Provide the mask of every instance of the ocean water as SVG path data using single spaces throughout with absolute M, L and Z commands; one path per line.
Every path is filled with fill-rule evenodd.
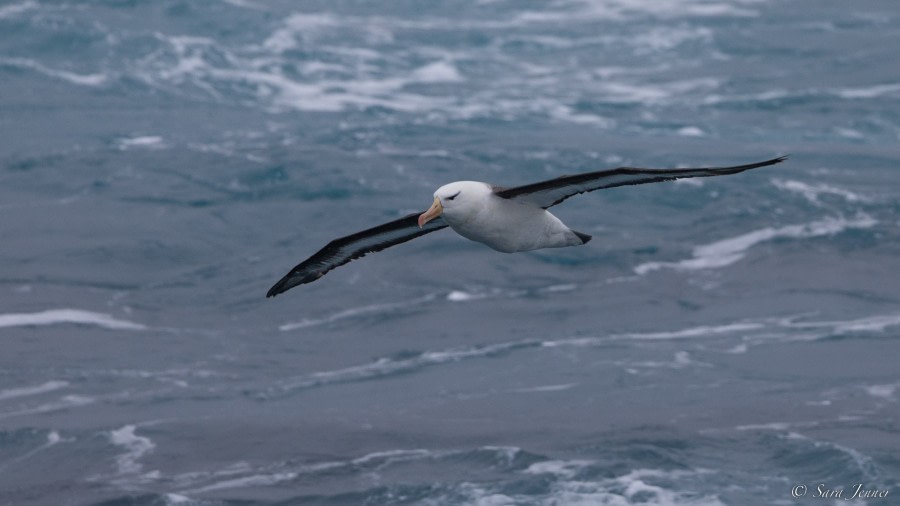
M 0 2 L 0 505 L 622 505 L 897 504 L 900 493 L 900 69 L 900 10 L 894 0 L 837 1 L 745 0 L 357 1 L 12 0 Z M 263 297 L 274 281 L 330 240 L 428 207 L 437 186 L 466 178 L 507 186 L 620 165 L 659 167 L 741 164 L 790 153 L 784 164 L 734 176 L 605 190 L 573 198 L 553 211 L 570 226 L 595 237 L 583 247 L 504 255 L 445 230 L 359 260 L 273 299 Z M 888 497 L 849 500 L 857 486 Z

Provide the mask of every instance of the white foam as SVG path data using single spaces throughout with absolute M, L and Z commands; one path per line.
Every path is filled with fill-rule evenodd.
M 679 351 L 674 354 L 672 361 L 643 361 L 639 362 L 617 361 L 616 364 L 622 367 L 630 373 L 635 375 L 639 372 L 638 368 L 657 369 L 681 369 L 690 366 L 695 366 L 710 367 L 711 365 L 707 363 L 699 362 L 692 360 L 688 351 Z
M 0 65 L 4 65 L 28 69 L 35 71 L 46 76 L 64 80 L 74 84 L 85 86 L 99 86 L 104 84 L 109 78 L 104 74 L 80 74 L 67 71 L 50 68 L 33 60 L 21 58 L 6 58 L 4 57 L 0 59 Z
M 155 444 L 147 437 L 139 436 L 135 434 L 136 427 L 133 425 L 126 425 L 118 429 L 110 432 L 109 435 L 110 442 L 125 449 L 125 452 L 116 458 L 117 470 L 118 474 L 123 475 L 129 475 L 141 473 L 143 466 L 137 461 L 155 448 Z
M 414 71 L 413 78 L 417 81 L 425 83 L 450 82 L 459 82 L 464 80 L 457 68 L 450 63 L 445 61 L 438 61 L 426 65 Z
M 311 84 L 294 80 L 276 71 L 213 69 L 207 69 L 206 72 L 215 77 L 224 80 L 249 83 L 258 86 L 260 98 L 269 98 L 277 109 L 294 109 L 307 111 L 336 112 L 344 110 L 349 107 L 367 107 L 378 106 L 410 112 L 439 108 L 447 99 L 402 92 L 403 87 L 418 80 L 415 75 L 410 78 L 360 79 L 348 80 L 322 81 Z
M 220 0 L 224 3 L 238 7 L 257 10 L 262 9 L 263 7 L 247 0 Z
M 712 78 L 698 78 L 685 80 L 660 83 L 649 83 L 643 82 L 627 83 L 622 81 L 616 82 L 611 81 L 598 83 L 597 88 L 605 101 L 616 103 L 639 103 L 643 104 L 664 102 L 676 97 L 685 95 L 690 93 L 701 92 L 707 93 L 721 85 L 720 80 Z
M 670 331 L 647 333 L 630 333 L 621 335 L 620 338 L 633 339 L 665 340 L 672 339 L 680 339 L 712 336 L 724 334 L 728 334 L 756 330 L 764 327 L 764 324 L 755 322 L 742 322 L 716 326 L 701 326 L 684 329 L 676 331 Z
M 853 460 L 859 470 L 869 479 L 875 478 L 879 473 L 871 457 L 867 456 L 855 449 L 827 441 L 818 441 L 797 432 L 791 432 L 781 437 L 790 440 L 807 442 L 818 448 L 828 448 L 843 453 Z
M 459 290 L 453 290 L 446 295 L 446 300 L 453 302 L 465 302 L 469 301 L 482 299 L 488 297 L 488 295 L 483 293 L 476 294 Z
M 678 470 L 668 471 L 652 469 L 637 469 L 620 476 L 587 480 L 579 479 L 577 474 L 594 463 L 589 461 L 575 460 L 566 461 L 554 460 L 532 464 L 522 473 L 552 476 L 546 504 L 596 505 L 623 506 L 634 504 L 644 504 L 650 506 L 723 506 L 717 497 L 699 495 L 691 490 L 691 482 L 702 483 L 712 471 L 702 469 L 696 470 Z
M 900 314 L 890 314 L 886 315 L 878 315 L 851 320 L 841 321 L 797 322 L 790 318 L 779 320 L 778 324 L 783 327 L 805 329 L 827 329 L 833 334 L 843 335 L 864 332 L 884 332 L 887 328 L 900 325 Z
M 678 185 L 691 186 L 696 187 L 700 187 L 704 186 L 704 182 L 699 178 L 683 178 L 681 179 L 677 179 L 673 181 L 673 184 Z
M 113 330 L 142 330 L 147 329 L 144 325 L 129 321 L 115 318 L 107 314 L 75 309 L 55 309 L 32 313 L 20 313 L 0 314 L 0 328 L 7 327 L 33 326 L 63 324 L 93 325 Z
M 895 395 L 900 387 L 900 383 L 894 383 L 892 384 L 887 384 L 871 385 L 864 387 L 866 393 L 874 397 L 889 400 L 895 400 Z
M 719 17 L 757 17 L 759 12 L 739 6 L 739 4 L 753 3 L 748 1 L 728 2 L 721 2 L 673 0 L 573 0 L 557 3 L 557 5 L 565 6 L 565 10 L 549 11 L 532 11 L 524 12 L 514 17 L 513 24 L 550 23 L 554 24 L 573 23 L 582 23 L 592 20 L 612 19 L 616 20 L 636 17 L 651 16 L 660 18 Z
M 736 430 L 743 431 L 768 430 L 775 431 L 787 431 L 795 425 L 785 422 L 769 422 L 771 423 L 757 424 L 752 424 L 742 425 L 735 427 Z
M 293 472 L 280 472 L 282 473 L 262 474 L 258 474 L 244 477 L 221 481 L 213 484 L 188 491 L 188 493 L 201 493 L 225 489 L 269 486 L 296 479 L 299 473 Z
M 570 123 L 594 125 L 601 128 L 610 129 L 616 127 L 616 122 L 609 118 L 593 114 L 575 112 L 571 107 L 561 104 L 548 104 L 544 106 L 547 112 L 552 118 Z
M 0 413 L 0 419 L 39 414 L 73 408 L 86 406 L 94 403 L 97 400 L 89 396 L 77 395 L 67 395 L 56 401 L 44 404 L 31 408 L 22 409 L 17 411 L 7 412 Z
M 315 326 L 332 323 L 343 320 L 366 316 L 381 314 L 390 314 L 411 309 L 431 301 L 437 297 L 433 294 L 416 299 L 401 302 L 369 305 L 356 308 L 352 308 L 343 310 L 323 318 L 309 319 L 304 319 L 298 322 L 287 323 L 279 326 L 279 330 L 284 331 L 290 331 Z
M 289 391 L 317 386 L 356 381 L 385 376 L 404 371 L 414 370 L 426 366 L 457 362 L 465 359 L 483 357 L 522 347 L 530 347 L 539 345 L 539 341 L 515 341 L 479 347 L 458 348 L 440 351 L 429 351 L 407 358 L 400 359 L 382 358 L 367 364 L 328 371 L 322 371 L 308 374 L 284 382 L 278 387 L 272 390 L 275 394 L 280 391 Z
M 586 337 L 543 341 L 540 346 L 544 347 L 575 346 L 575 347 L 598 346 L 616 340 L 669 340 L 701 338 L 759 330 L 765 328 L 766 324 L 758 322 L 740 322 L 716 326 L 701 326 L 672 331 L 641 333 L 629 333 L 615 334 L 603 337 Z
M 570 478 L 576 475 L 576 473 L 595 463 L 593 461 L 583 460 L 570 460 L 566 461 L 558 460 L 550 460 L 532 464 L 522 472 L 529 474 L 550 474 L 566 478 Z
M 704 131 L 698 127 L 692 126 L 686 126 L 677 130 L 678 135 L 690 137 L 702 137 L 706 135 Z
M 667 51 L 677 47 L 685 42 L 698 40 L 705 41 L 712 40 L 713 36 L 712 30 L 705 28 L 693 28 L 677 27 L 669 25 L 646 30 L 627 38 L 627 42 L 636 45 L 640 53 Z
M 138 147 L 143 148 L 158 148 L 163 146 L 163 139 L 159 136 L 136 136 L 138 137 L 125 138 L 118 141 L 118 145 L 119 149 L 126 150 L 126 149 Z
M 435 452 L 425 449 L 399 449 L 395 450 L 390 450 L 375 452 L 353 459 L 350 463 L 355 466 L 364 466 L 372 464 L 373 462 L 379 465 L 416 460 L 436 456 Z
M 835 195 L 842 198 L 848 202 L 864 202 L 869 200 L 861 196 L 850 191 L 821 183 L 817 184 L 811 184 L 793 180 L 772 179 L 772 183 L 778 188 L 784 190 L 800 194 L 810 202 L 817 205 L 821 204 L 819 197 L 822 195 Z
M 179 505 L 196 503 L 197 502 L 186 496 L 178 494 L 172 493 L 167 493 L 164 497 L 166 504 L 171 505 Z M 226 1 L 235 1 L 233 0 L 223 0 Z
M 835 332 L 842 334 L 861 332 L 882 332 L 889 327 L 900 325 L 900 314 L 882 315 L 841 322 L 837 322 L 835 326 Z
M 892 84 L 877 85 L 865 87 L 845 88 L 834 90 L 835 94 L 842 98 L 851 99 L 859 99 L 878 98 L 887 95 L 900 94 L 900 83 L 890 83 Z
M 726 353 L 735 354 L 743 354 L 748 351 L 749 347 L 746 343 L 741 343 L 727 350 L 726 349 Z
M 296 13 L 287 18 L 283 27 L 275 31 L 263 42 L 263 46 L 268 49 L 278 53 L 286 51 L 297 47 L 296 37 L 301 34 L 311 32 L 336 25 L 338 21 L 335 17 L 329 14 L 312 14 Z
M 27 11 L 38 8 L 40 6 L 34 0 L 30 0 L 23 2 L 0 7 L 0 19 L 11 17 Z
M 857 130 L 849 128 L 841 127 L 835 127 L 834 130 L 839 136 L 850 139 L 860 140 L 865 138 L 865 134 Z
M 65 381 L 51 380 L 40 385 L 0 390 L 0 401 L 6 400 L 19 397 L 37 395 L 56 390 L 67 387 L 69 383 Z
M 865 214 L 859 214 L 856 218 L 850 219 L 839 217 L 831 217 L 810 223 L 773 228 L 769 227 L 694 248 L 693 258 L 676 262 L 650 262 L 639 265 L 633 270 L 640 276 L 656 270 L 667 268 L 678 270 L 695 270 L 721 268 L 732 264 L 742 259 L 750 248 L 758 244 L 778 238 L 800 239 L 834 235 L 849 229 L 869 228 L 878 223 L 875 219 Z
M 548 292 L 561 292 L 572 291 L 577 288 L 577 284 L 559 284 L 557 285 L 551 285 L 541 289 L 541 291 Z
M 513 392 L 520 393 L 534 393 L 553 392 L 564 391 L 572 388 L 578 385 L 578 383 L 570 383 L 564 384 L 547 385 L 517 389 Z
M 367 454 L 357 458 L 341 461 L 329 461 L 296 466 L 289 470 L 283 470 L 276 472 L 251 474 L 247 476 L 232 478 L 189 490 L 184 492 L 194 494 L 227 489 L 270 486 L 297 479 L 302 476 L 334 471 L 335 469 L 368 467 L 381 468 L 399 462 L 432 458 L 442 455 L 442 453 L 423 449 L 399 450 L 389 450 Z M 216 475 L 226 475 L 250 471 L 244 464 L 235 469 L 216 473 Z
M 506 298 L 515 298 L 525 296 L 529 294 L 548 294 L 552 293 L 572 291 L 576 289 L 578 285 L 572 284 L 558 284 L 528 290 L 518 289 L 511 290 L 498 288 L 482 289 L 476 289 L 471 291 L 457 290 L 450 291 L 445 297 L 447 301 L 456 302 L 466 302 L 491 298 L 501 297 Z

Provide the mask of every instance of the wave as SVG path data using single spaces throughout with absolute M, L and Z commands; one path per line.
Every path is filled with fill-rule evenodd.
M 519 388 L 511 391 L 517 393 L 540 393 L 564 391 L 578 386 L 578 383 L 568 383 L 566 384 L 559 384 L 535 386 L 536 387 Z
M 522 472 L 531 485 L 517 484 L 500 484 L 463 482 L 436 490 L 429 500 L 429 504 L 596 504 L 611 505 L 640 504 L 650 506 L 724 506 L 723 502 L 714 494 L 702 494 L 695 490 L 705 488 L 704 484 L 714 472 L 709 470 L 684 470 L 636 469 L 623 474 L 598 474 L 597 463 L 587 460 L 551 460 L 534 463 Z
M 384 317 L 395 314 L 401 314 L 417 310 L 420 307 L 439 300 L 440 294 L 432 293 L 418 298 L 405 301 L 374 304 L 344 309 L 321 318 L 305 318 L 299 321 L 282 324 L 278 328 L 282 331 L 288 331 L 330 324 L 346 320 L 376 317 Z M 510 289 L 483 287 L 471 288 L 467 290 L 452 290 L 443 295 L 443 300 L 462 303 L 491 298 L 515 298 L 532 295 L 542 295 L 575 290 L 578 286 L 574 284 L 557 284 L 531 289 Z
M 896 83 L 890 83 L 892 84 L 877 85 L 864 87 L 846 88 L 835 89 L 832 92 L 840 98 L 849 99 L 861 99 L 880 98 L 886 95 L 891 96 L 891 95 L 900 96 L 900 84 Z
M 101 73 L 87 74 L 80 74 L 68 71 L 50 68 L 34 60 L 23 58 L 14 58 L 0 57 L 0 66 L 4 66 L 35 71 L 46 76 L 66 81 L 80 86 L 97 87 L 106 84 L 109 80 L 109 76 Z
M 542 347 L 579 346 L 595 346 L 607 344 L 611 341 L 624 340 L 670 340 L 699 338 L 735 334 L 741 334 L 751 331 L 764 329 L 768 326 L 763 322 L 738 322 L 715 326 L 699 326 L 673 331 L 642 333 L 630 333 L 614 334 L 603 337 L 585 337 L 551 340 L 541 342 Z
M 645 275 L 654 271 L 666 268 L 683 271 L 721 268 L 732 264 L 742 259 L 750 248 L 758 244 L 780 238 L 799 239 L 834 235 L 850 229 L 861 229 L 870 228 L 878 223 L 875 219 L 861 212 L 854 218 L 831 217 L 805 224 L 791 225 L 778 228 L 768 227 L 705 245 L 694 247 L 693 258 L 675 262 L 648 262 L 637 266 L 634 270 L 637 275 Z
M 108 436 L 111 443 L 124 449 L 124 452 L 116 457 L 117 474 L 122 475 L 133 475 L 141 473 L 143 469 L 142 464 L 138 461 L 145 455 L 154 450 L 156 446 L 149 438 L 135 434 L 136 427 L 133 425 L 126 425 L 118 429 L 110 431 Z
M 889 328 L 900 325 L 900 314 L 887 314 L 849 320 L 827 321 L 798 321 L 797 317 L 782 317 L 748 320 L 717 325 L 705 325 L 670 331 L 638 333 L 622 333 L 599 336 L 543 340 L 525 339 L 489 345 L 400 354 L 394 357 L 384 357 L 366 364 L 328 371 L 314 372 L 283 381 L 255 395 L 262 399 L 284 396 L 299 390 L 323 386 L 382 378 L 416 371 L 429 367 L 534 348 L 579 347 L 594 347 L 607 346 L 611 343 L 625 341 L 721 339 L 732 340 L 737 337 L 741 343 L 728 349 L 728 353 L 745 353 L 750 346 L 767 343 L 825 339 L 830 337 L 882 332 Z M 624 368 L 649 367 L 681 368 L 690 366 L 705 367 L 709 364 L 691 359 L 689 352 L 682 350 L 675 353 L 671 362 L 622 362 L 618 364 Z M 568 389 L 575 384 L 532 388 L 527 391 L 550 391 Z
M 849 320 L 823 321 L 814 322 L 806 321 L 799 322 L 790 318 L 777 320 L 779 326 L 795 329 L 826 329 L 829 335 L 842 335 L 871 332 L 883 332 L 888 328 L 900 325 L 900 313 L 894 314 L 879 315 Z
M 312 373 L 281 382 L 275 387 L 270 388 L 259 397 L 266 398 L 288 394 L 297 390 L 320 386 L 381 378 L 414 371 L 430 366 L 456 362 L 472 358 L 488 357 L 518 349 L 539 347 L 541 342 L 537 340 L 523 340 L 491 345 L 457 348 L 440 351 L 429 351 L 405 355 L 400 358 L 382 358 L 367 364 L 329 371 L 324 371 Z
M 7 327 L 34 326 L 64 324 L 92 325 L 113 330 L 144 330 L 148 327 L 141 324 L 115 318 L 107 314 L 75 309 L 54 309 L 31 313 L 20 313 L 0 314 L 0 328 Z
M 116 143 L 119 149 L 124 150 L 135 148 L 160 148 L 164 147 L 164 143 L 162 137 L 158 136 L 138 136 L 134 137 L 126 138 L 121 139 Z
M 864 387 L 864 391 L 869 395 L 883 400 L 894 401 L 896 400 L 895 394 L 900 390 L 900 382 L 896 383 L 868 385 Z
M 264 7 L 258 4 L 251 2 L 247 0 L 220 0 L 224 3 L 237 7 L 257 10 L 259 9 L 263 9 Z
M 705 325 L 678 330 L 660 332 L 611 334 L 606 336 L 580 337 L 541 341 L 541 347 L 556 347 L 569 346 L 580 347 L 605 346 L 612 342 L 626 340 L 673 340 L 722 338 L 729 339 L 740 336 L 741 343 L 728 351 L 732 353 L 742 353 L 747 351 L 749 345 L 780 341 L 817 340 L 838 336 L 847 336 L 874 333 L 882 333 L 891 327 L 900 326 L 900 314 L 886 314 L 848 320 L 818 321 L 798 321 L 798 317 L 780 317 L 749 320 L 719 325 Z
M 7 412 L 0 412 L 0 419 L 39 414 L 86 406 L 90 405 L 96 402 L 96 398 L 82 395 L 67 395 L 57 401 L 51 402 L 33 407 Z
M 563 461 L 557 460 L 535 463 L 523 472 L 527 474 L 541 476 L 551 476 L 553 480 L 548 499 L 565 503 L 604 504 L 635 504 L 678 506 L 684 505 L 699 506 L 720 506 L 725 505 L 714 495 L 701 495 L 691 490 L 692 486 L 699 486 L 715 472 L 703 469 L 692 470 L 636 469 L 617 476 L 592 479 L 579 478 L 597 464 L 586 460 L 573 460 Z
M 881 474 L 877 466 L 872 458 L 853 448 L 828 441 L 817 440 L 797 432 L 792 431 L 780 437 L 790 444 L 799 445 L 799 449 L 791 450 L 787 448 L 785 454 L 790 456 L 793 462 L 799 460 L 797 455 L 808 455 L 807 462 L 818 471 L 817 476 L 824 478 L 824 471 L 846 479 L 849 472 L 853 474 L 854 468 L 859 474 L 859 478 L 872 483 L 879 483 L 881 479 Z M 826 470 L 820 467 L 824 461 L 830 464 Z
M 33 71 L 82 86 L 127 85 L 138 81 L 152 88 L 229 103 L 249 103 L 274 112 L 296 111 L 327 112 L 380 108 L 409 113 L 432 113 L 439 119 L 506 118 L 537 114 L 559 121 L 614 129 L 616 122 L 595 111 L 585 110 L 575 97 L 588 96 L 596 104 L 660 104 L 702 100 L 723 83 L 720 79 L 659 80 L 647 75 L 661 69 L 585 68 L 565 59 L 554 62 L 538 61 L 511 52 L 518 44 L 558 44 L 589 47 L 624 45 L 638 54 L 670 51 L 680 45 L 699 41 L 707 46 L 715 43 L 709 28 L 678 26 L 625 34 L 560 37 L 544 33 L 545 23 L 594 23 L 601 19 L 651 15 L 672 17 L 748 15 L 745 8 L 701 1 L 656 4 L 619 0 L 602 2 L 564 2 L 548 5 L 544 11 L 519 11 L 506 22 L 466 16 L 460 18 L 367 16 L 326 12 L 296 12 L 274 22 L 257 41 L 230 42 L 209 37 L 135 33 L 101 25 L 92 28 L 105 33 L 112 56 L 100 63 L 101 72 L 81 73 L 53 68 L 35 60 L 19 58 L 0 59 L 0 63 Z M 398 38 L 415 37 L 424 30 L 456 33 L 470 29 L 488 31 L 497 44 L 486 48 L 445 48 L 431 44 L 412 44 L 402 51 L 389 46 Z M 685 126 L 677 134 L 693 137 L 705 134 L 699 127 Z M 242 0 L 230 0 L 233 5 L 250 8 L 256 6 Z M 524 34 L 510 29 L 530 27 Z M 476 61 L 478 72 L 468 71 Z M 124 53 L 139 48 L 140 54 Z M 626 78 L 641 73 L 640 79 Z
M 397 449 L 370 453 L 353 459 L 321 462 L 288 466 L 282 464 L 278 469 L 267 472 L 263 470 L 243 468 L 241 472 L 250 473 L 245 476 L 216 481 L 209 484 L 181 491 L 180 494 L 188 494 L 192 495 L 228 489 L 255 487 L 264 487 L 294 480 L 302 476 L 329 473 L 341 470 L 356 472 L 379 469 L 399 463 L 421 460 L 436 459 L 452 453 L 420 449 Z M 213 474 L 213 479 L 217 476 L 234 474 L 234 469 L 227 469 L 222 472 Z M 184 477 L 180 478 L 176 477 L 176 481 L 183 481 Z M 196 475 L 191 475 L 189 479 L 196 479 Z
M 332 323 L 348 319 L 352 319 L 376 315 L 381 316 L 409 311 L 430 301 L 435 300 L 436 295 L 430 294 L 423 297 L 407 301 L 391 303 L 369 305 L 356 308 L 352 308 L 346 309 L 322 318 L 308 319 L 304 319 L 298 322 L 287 323 L 279 326 L 279 330 L 284 331 L 289 331 Z
M 37 395 L 56 390 L 69 386 L 69 382 L 65 381 L 52 380 L 39 385 L 28 387 L 23 387 L 0 390 L 0 401 L 6 400 L 19 397 Z
M 804 197 L 809 202 L 816 205 L 821 205 L 820 197 L 824 195 L 832 195 L 837 196 L 850 203 L 865 202 L 869 201 L 869 199 L 847 190 L 822 183 L 814 184 L 805 183 L 800 181 L 791 180 L 773 179 L 772 182 L 777 188 L 787 191 L 797 193 Z
M 69 439 L 65 439 L 55 430 L 49 430 L 43 443 L 23 454 L 7 460 L 0 462 L 0 472 L 11 467 L 17 467 L 21 465 L 21 463 L 29 459 L 37 454 L 58 444 L 64 442 L 69 442 L 73 440 Z
M 649 16 L 663 18 L 756 17 L 759 13 L 743 6 L 755 3 L 751 0 L 740 0 L 736 2 L 722 2 L 663 0 L 564 0 L 550 3 L 555 8 L 542 11 L 526 11 L 515 16 L 512 22 L 513 26 L 538 23 L 583 23 L 587 21 L 608 20 L 621 20 L 629 18 Z

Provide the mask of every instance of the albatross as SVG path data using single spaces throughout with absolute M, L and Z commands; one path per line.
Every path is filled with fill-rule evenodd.
M 549 208 L 575 195 L 602 189 L 688 178 L 728 175 L 780 163 L 788 157 L 783 156 L 761 162 L 729 167 L 684 168 L 662 169 L 622 167 L 559 177 L 526 185 L 504 188 L 477 181 L 457 181 L 440 187 L 434 193 L 432 206 L 422 214 L 415 213 L 332 241 L 292 269 L 268 290 L 267 297 L 273 297 L 296 286 L 318 280 L 330 271 L 355 259 L 448 227 L 465 238 L 482 243 L 500 252 L 509 253 L 582 245 L 590 241 L 591 236 L 571 229 L 549 212 Z

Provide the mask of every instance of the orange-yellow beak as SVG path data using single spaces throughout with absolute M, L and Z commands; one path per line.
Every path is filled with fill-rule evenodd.
M 428 222 L 441 215 L 443 210 L 441 203 L 439 198 L 435 197 L 434 201 L 431 207 L 425 212 L 419 216 L 418 221 L 418 226 L 421 228 Z

